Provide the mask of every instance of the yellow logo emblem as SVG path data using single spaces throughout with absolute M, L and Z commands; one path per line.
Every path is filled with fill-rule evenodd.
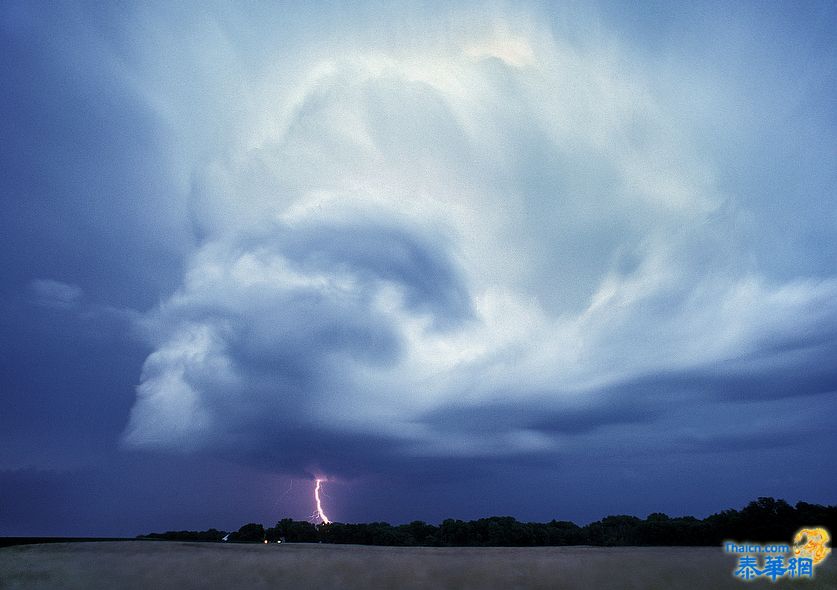
M 793 540 L 794 545 L 793 548 L 795 555 L 802 557 L 812 558 L 813 564 L 819 564 L 832 550 L 825 545 L 830 539 L 828 532 L 823 528 L 814 528 L 812 529 L 802 529 L 798 531 Z

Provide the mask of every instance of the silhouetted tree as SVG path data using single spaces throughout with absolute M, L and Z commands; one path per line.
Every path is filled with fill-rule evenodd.
M 245 543 L 248 542 L 263 542 L 265 539 L 265 530 L 262 524 L 252 523 L 248 523 L 240 528 L 237 532 L 230 534 L 229 541 Z
M 740 510 L 728 509 L 701 520 L 691 516 L 671 517 L 662 513 L 652 513 L 645 519 L 627 515 L 612 515 L 582 527 L 571 522 L 553 520 L 547 523 L 521 522 L 510 516 L 496 516 L 470 521 L 447 519 L 437 527 L 418 520 L 397 527 L 384 522 L 350 524 L 332 523 L 315 526 L 311 522 L 283 519 L 266 531 L 260 524 L 250 523 L 230 535 L 230 541 L 247 542 L 273 541 L 283 538 L 290 542 L 314 542 L 397 546 L 526 546 L 591 544 L 607 546 L 628 545 L 718 545 L 727 540 L 758 542 L 790 542 L 793 534 L 802 527 L 823 526 L 832 531 L 837 530 L 837 506 L 825 506 L 800 502 L 795 507 L 780 499 L 761 497 Z M 213 529 L 204 532 L 184 531 L 170 531 L 166 533 L 152 533 L 142 538 L 174 540 L 220 540 L 226 533 Z
M 277 540 L 284 537 L 287 542 L 316 542 L 319 540 L 317 530 L 312 523 L 305 521 L 297 521 L 287 518 L 279 521 L 275 527 L 268 529 L 269 533 L 269 540 Z
M 139 538 L 148 539 L 186 541 L 195 541 L 216 542 L 221 540 L 228 533 L 211 528 L 206 531 L 189 531 L 185 530 L 179 531 L 168 531 L 164 533 L 150 533 L 146 535 L 140 535 Z

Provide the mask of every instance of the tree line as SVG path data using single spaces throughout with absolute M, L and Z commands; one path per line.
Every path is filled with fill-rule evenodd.
M 794 506 L 781 499 L 761 497 L 740 510 L 730 509 L 700 519 L 690 516 L 671 517 L 662 513 L 653 513 L 644 519 L 627 515 L 612 515 L 583 526 L 567 521 L 552 520 L 545 523 L 521 522 L 510 516 L 496 516 L 468 521 L 447 519 L 438 525 L 417 521 L 400 525 L 379 522 L 351 524 L 335 522 L 316 525 L 310 522 L 284 518 L 268 529 L 257 523 L 249 523 L 230 533 L 213 529 L 205 531 L 173 531 L 143 535 L 139 538 L 190 541 L 220 541 L 225 539 L 231 542 L 286 542 L 352 544 L 393 546 L 553 546 L 576 545 L 611 546 L 704 546 L 718 545 L 727 540 L 767 543 L 790 542 L 795 532 L 804 527 L 822 527 L 837 532 L 837 507 L 799 502 Z

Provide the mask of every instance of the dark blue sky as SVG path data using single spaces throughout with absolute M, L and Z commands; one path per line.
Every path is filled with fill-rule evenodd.
M 246 522 L 309 517 L 314 476 L 327 476 L 324 503 L 332 520 L 401 522 L 507 514 L 530 520 L 568 519 L 583 523 L 614 513 L 707 514 L 763 496 L 835 504 L 837 380 L 837 79 L 834 2 L 778 5 L 707 3 L 602 3 L 391 6 L 324 4 L 12 3 L 0 6 L 0 434 L 0 535 L 126 535 L 176 528 L 235 528 Z

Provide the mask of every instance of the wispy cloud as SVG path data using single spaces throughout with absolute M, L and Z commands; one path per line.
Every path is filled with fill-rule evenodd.
M 77 307 L 81 301 L 83 296 L 83 291 L 79 286 L 73 285 L 50 279 L 39 279 L 31 282 L 30 287 L 34 302 L 45 307 L 51 307 L 68 309 Z

